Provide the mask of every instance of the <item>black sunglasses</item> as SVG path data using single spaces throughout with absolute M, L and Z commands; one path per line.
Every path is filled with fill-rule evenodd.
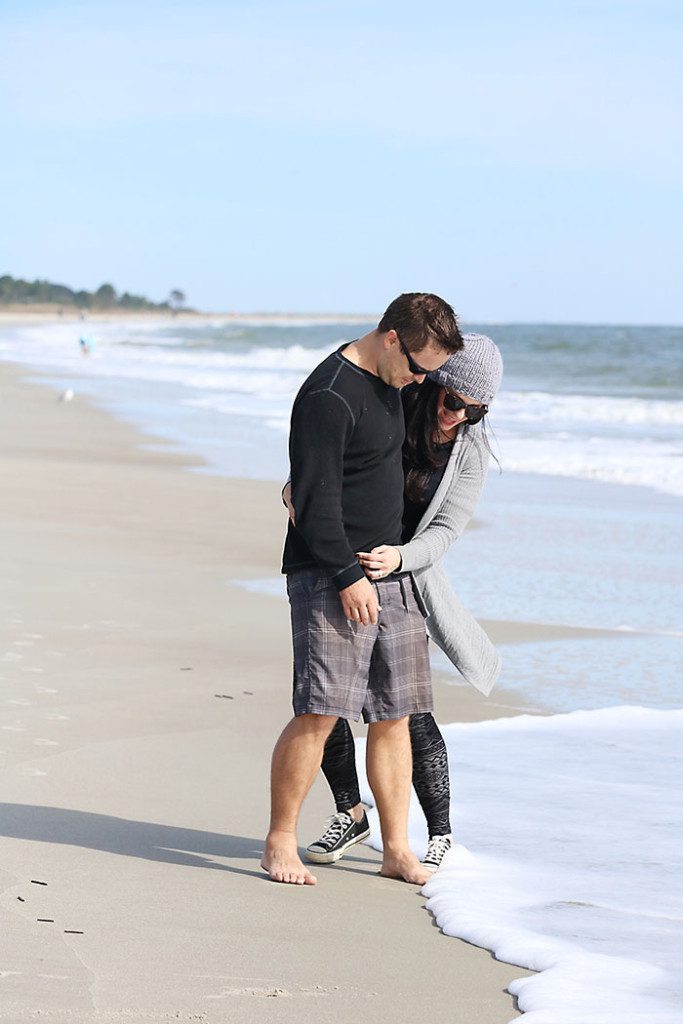
M 489 410 L 487 405 L 483 404 L 468 403 L 458 396 L 447 391 L 445 391 L 443 402 L 444 408 L 451 412 L 456 412 L 464 409 L 466 421 L 470 424 L 474 424 L 482 420 Z
M 412 357 L 410 353 L 398 335 L 397 336 L 401 350 L 407 360 L 410 371 L 414 375 L 427 375 L 430 371 L 420 366 Z

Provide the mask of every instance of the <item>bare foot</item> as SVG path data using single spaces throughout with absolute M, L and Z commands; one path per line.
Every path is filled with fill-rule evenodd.
M 317 880 L 304 865 L 299 857 L 295 837 L 290 833 L 273 832 L 267 837 L 264 855 L 261 861 L 261 866 L 269 875 L 272 880 L 279 882 L 300 885 L 315 885 Z
M 422 865 L 410 850 L 391 854 L 385 851 L 380 874 L 385 877 L 400 879 L 412 884 L 423 885 L 432 877 L 430 871 Z

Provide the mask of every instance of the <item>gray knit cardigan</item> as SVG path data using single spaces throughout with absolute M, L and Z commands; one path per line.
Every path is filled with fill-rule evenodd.
M 402 556 L 402 569 L 411 572 L 423 605 L 428 633 L 468 683 L 486 695 L 490 694 L 502 668 L 500 656 L 481 626 L 461 603 L 451 587 L 440 562 L 449 547 L 461 534 L 471 517 L 481 494 L 489 462 L 489 453 L 484 442 L 480 425 L 462 427 L 457 435 L 441 481 L 410 542 L 397 548 Z

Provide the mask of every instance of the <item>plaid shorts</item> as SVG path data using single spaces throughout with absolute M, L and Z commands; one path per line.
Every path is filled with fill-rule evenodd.
M 344 615 L 338 592 L 329 578 L 316 569 L 303 569 L 287 575 L 287 587 L 291 609 L 294 663 L 294 687 L 293 706 L 295 715 L 310 714 L 330 715 L 358 721 L 361 712 L 366 723 L 398 718 L 434 709 L 424 616 L 417 602 L 410 577 L 375 582 L 381 607 L 378 624 L 365 626 L 348 622 Z

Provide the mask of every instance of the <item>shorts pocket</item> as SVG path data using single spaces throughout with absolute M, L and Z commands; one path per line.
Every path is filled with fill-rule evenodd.
M 426 607 L 413 577 L 411 575 L 410 582 L 410 587 L 408 588 L 411 594 L 413 603 L 424 619 L 429 618 L 429 613 Z

